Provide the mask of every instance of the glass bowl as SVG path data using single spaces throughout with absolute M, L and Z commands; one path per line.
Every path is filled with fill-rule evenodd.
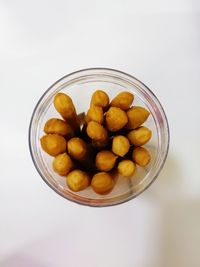
M 159 101 L 149 88 L 137 79 L 130 75 L 120 71 L 104 68 L 93 68 L 78 71 L 65 76 L 53 84 L 40 98 L 33 112 L 30 123 L 29 134 L 29 144 L 31 156 L 35 166 L 38 172 L 46 183 L 56 192 L 65 198 L 80 204 L 99 207 L 120 204 L 136 197 L 151 185 L 158 175 L 164 164 L 168 152 L 169 142 L 169 131 L 167 119 L 163 109 Z M 135 97 L 133 104 L 146 107 L 151 113 L 148 120 L 143 124 L 151 129 L 153 134 L 151 139 L 145 147 L 150 151 L 151 157 L 151 162 L 145 168 L 137 167 L 137 170 L 133 177 L 127 178 L 118 176 L 117 183 L 112 191 L 107 195 L 98 195 L 89 187 L 85 190 L 78 192 L 74 192 L 69 189 L 66 184 L 66 179 L 56 174 L 52 168 L 52 160 L 54 159 L 42 150 L 40 144 L 40 137 L 44 134 L 43 129 L 45 123 L 49 118 L 56 117 L 60 117 L 53 105 L 53 99 L 55 94 L 61 91 L 70 95 L 76 107 L 77 114 L 87 111 L 92 93 L 97 89 L 101 89 L 106 91 L 111 99 L 119 93 L 125 90 L 133 93 Z

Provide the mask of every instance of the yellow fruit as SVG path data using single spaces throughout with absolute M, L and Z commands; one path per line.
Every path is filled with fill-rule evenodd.
M 146 149 L 142 147 L 138 147 L 134 149 L 132 154 L 132 158 L 135 163 L 142 167 L 144 167 L 149 163 L 151 158 L 150 154 L 147 149 Z

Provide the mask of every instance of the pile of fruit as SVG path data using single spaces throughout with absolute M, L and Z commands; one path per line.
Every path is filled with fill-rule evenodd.
M 97 194 L 107 194 L 112 190 L 115 184 L 113 176 L 118 172 L 121 176 L 130 177 L 134 175 L 136 169 L 136 165 L 143 167 L 149 163 L 151 158 L 147 149 L 142 146 L 148 142 L 152 135 L 151 130 L 142 125 L 148 118 L 150 114 L 148 110 L 143 107 L 137 106 L 132 106 L 134 95 L 126 91 L 118 94 L 111 102 L 107 93 L 101 90 L 97 90 L 92 95 L 89 109 L 86 114 L 82 119 L 77 115 L 75 107 L 70 96 L 63 93 L 56 94 L 54 98 L 54 107 L 64 119 L 52 118 L 47 121 L 44 126 L 45 135 L 40 139 L 42 149 L 54 158 L 52 165 L 55 172 L 62 176 L 66 177 L 66 183 L 71 190 L 76 192 L 85 189 L 90 185 Z

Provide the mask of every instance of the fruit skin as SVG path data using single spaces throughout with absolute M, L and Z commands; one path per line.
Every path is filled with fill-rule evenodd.
M 121 160 L 123 161 L 119 162 L 117 169 L 119 174 L 125 177 L 129 177 L 133 175 L 136 169 L 136 166 L 134 162 L 130 160 Z
M 112 149 L 113 153 L 115 153 L 117 155 L 122 157 L 126 155 L 128 152 L 130 148 L 130 144 L 128 138 L 124 137 L 126 136 L 120 135 L 119 136 L 115 136 L 113 139 L 112 144 Z
M 95 121 L 99 123 L 100 124 L 102 124 L 104 120 L 103 108 L 99 106 L 93 105 L 89 107 L 89 109 L 86 116 L 86 122 L 88 123 L 90 121 Z
M 142 147 L 137 147 L 133 150 L 132 157 L 133 161 L 137 164 L 142 167 L 144 167 L 150 162 L 151 158 L 150 154 L 147 149 L 146 149 Z
M 96 90 L 93 94 L 91 100 L 90 105 L 95 105 L 101 107 L 105 109 L 109 106 L 109 98 L 107 94 L 108 93 L 103 92 L 105 91 L 100 90 Z
M 138 128 L 134 130 L 133 130 L 127 134 L 127 136 L 131 144 L 135 146 L 141 146 L 145 144 L 151 139 L 152 135 L 152 131 L 146 127 L 142 126 Z
M 96 174 L 95 174 L 92 179 L 91 184 L 92 187 L 95 192 L 99 194 L 107 194 L 112 190 L 114 186 L 114 182 L 112 177 L 109 173 L 105 172 L 100 172 Z
M 77 169 L 72 171 L 67 175 L 66 181 L 68 186 L 72 191 L 77 192 L 85 189 L 89 186 L 90 182 L 89 175 L 87 173 Z
M 106 172 L 112 170 L 115 165 L 117 158 L 118 157 L 111 152 L 112 151 L 107 150 L 103 150 L 99 152 L 96 156 L 96 161 L 95 159 L 97 169 L 101 171 L 105 171 Z
M 47 134 L 58 134 L 64 136 L 68 139 L 73 137 L 74 136 L 74 132 L 72 128 L 66 121 L 60 119 L 54 118 L 50 118 L 45 124 L 44 128 L 44 132 Z
M 66 121 L 71 125 L 75 132 L 79 132 L 80 129 L 79 120 L 77 116 L 75 107 L 71 98 L 67 94 L 61 93 L 59 93 L 55 95 L 54 100 L 54 104 L 55 108 Z
M 86 158 L 87 156 L 88 149 L 87 148 L 87 144 L 80 138 L 76 137 L 69 139 L 67 146 L 68 152 L 71 157 L 77 160 L 81 160 Z
M 70 156 L 65 153 L 61 154 L 59 154 L 59 155 L 55 157 L 52 166 L 53 164 L 53 168 L 59 175 L 63 176 L 66 176 L 73 168 L 73 162 L 70 157 Z
M 106 114 L 105 118 L 106 124 L 107 129 L 112 132 L 115 132 L 123 128 L 127 123 L 128 122 L 128 118 L 125 111 L 117 107 L 110 107 Z
M 106 142 L 108 138 L 108 134 L 106 129 L 100 124 L 94 121 L 90 121 L 87 126 L 86 131 L 88 136 L 92 139 L 96 141 L 102 142 Z
M 110 106 L 121 108 L 122 110 L 126 110 L 129 109 L 134 99 L 134 95 L 132 93 L 128 92 L 122 92 L 120 93 L 111 101 Z
M 142 107 L 138 106 L 133 106 L 135 107 L 131 107 L 126 113 L 128 118 L 128 122 L 127 127 L 129 129 L 135 129 L 142 125 L 148 118 L 150 114 L 150 112 L 146 109 Z
M 57 134 L 48 134 L 41 137 L 40 141 L 42 149 L 47 153 L 52 156 L 56 156 L 64 152 L 66 152 L 67 144 L 67 142 L 64 137 L 61 136 Z
M 72 118 L 76 115 L 76 112 L 75 107 L 71 98 L 67 94 L 61 93 L 59 93 L 55 95 L 54 100 L 54 104 L 55 108 L 63 117 L 63 118 L 67 119 Z

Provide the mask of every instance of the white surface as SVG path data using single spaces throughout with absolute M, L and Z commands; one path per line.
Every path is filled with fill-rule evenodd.
M 200 65 L 200 4 L 199 0 L 149 1 L 118 0 L 52 1 L 18 1 L 0 0 L 0 90 L 1 94 L 0 109 L 1 128 L 0 135 L 0 263 L 0 267 L 60 267 L 64 266 L 77 267 L 134 267 L 200 267 L 200 177 L 199 172 L 200 130 L 199 91 L 200 77 L 199 73 Z M 34 168 L 29 153 L 27 136 L 30 117 L 33 109 L 39 97 L 52 83 L 67 73 L 80 69 L 94 66 L 115 68 L 134 75 L 148 85 L 155 93 L 163 105 L 169 120 L 171 136 L 170 152 L 165 167 L 156 182 L 144 193 L 137 198 L 125 204 L 109 208 L 90 208 L 71 203 L 57 195 L 42 181 Z

